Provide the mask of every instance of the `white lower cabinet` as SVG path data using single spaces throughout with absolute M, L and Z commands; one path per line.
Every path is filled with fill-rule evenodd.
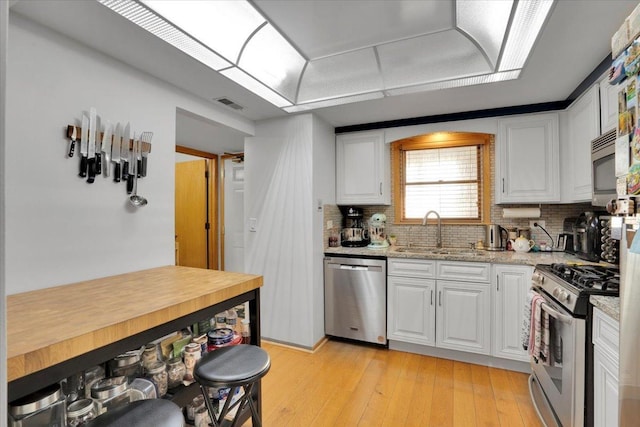
M 523 349 L 521 342 L 521 331 L 525 315 L 525 306 L 533 272 L 533 267 L 524 265 L 509 265 L 493 264 L 493 299 L 495 307 L 494 314 L 493 343 L 492 356 L 528 362 L 529 358 L 527 351 Z
M 617 426 L 619 417 L 618 408 L 619 337 L 619 326 L 617 322 L 598 309 L 594 307 L 593 335 L 594 353 L 594 427 L 600 427 Z
M 481 263 L 396 259 L 388 258 L 388 339 L 483 354 L 490 354 L 491 299 L 489 277 L 490 265 Z M 456 277 L 456 280 L 448 280 L 447 277 Z

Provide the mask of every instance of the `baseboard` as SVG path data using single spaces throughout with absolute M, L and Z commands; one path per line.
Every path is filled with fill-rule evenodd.
M 262 337 L 261 340 L 263 342 L 270 343 L 269 344 L 283 347 L 295 350 L 302 351 L 309 353 L 314 353 L 324 345 L 328 341 L 328 337 L 324 337 L 316 343 L 313 347 L 301 346 L 287 342 L 272 339 L 266 337 Z
M 511 360 L 485 355 L 445 349 L 428 346 L 389 340 L 389 349 L 399 351 L 401 351 L 459 361 L 469 363 L 498 368 L 530 374 L 531 370 L 530 364 L 526 362 Z

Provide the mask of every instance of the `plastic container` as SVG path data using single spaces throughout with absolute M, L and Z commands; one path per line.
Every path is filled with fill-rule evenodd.
M 72 403 L 67 406 L 67 427 L 73 427 L 82 426 L 86 424 L 97 416 L 97 410 L 94 401 L 91 399 L 81 399 Z
M 241 332 L 239 323 L 237 313 L 235 309 L 229 309 L 226 313 L 226 323 L 228 328 L 239 334 Z
M 40 427 L 44 426 L 57 427 L 64 427 L 66 424 L 66 402 L 59 384 L 54 384 L 50 386 L 10 403 L 8 408 L 9 416 L 9 427 Z
M 113 377 L 105 378 L 98 381 L 92 385 L 91 394 L 96 404 L 98 410 L 98 414 L 117 408 L 122 407 L 135 400 L 140 400 L 140 394 L 138 390 L 132 392 L 128 384 L 126 376 Z
M 219 346 L 230 343 L 233 339 L 233 330 L 228 328 L 218 328 L 211 331 L 207 334 L 208 338 L 208 351 L 211 351 L 214 346 Z
M 143 378 L 136 378 L 130 385 L 130 389 L 132 392 L 138 392 L 140 396 L 133 396 L 132 401 L 139 400 L 149 399 L 153 399 L 157 398 L 156 386 L 153 382 L 147 379 Z

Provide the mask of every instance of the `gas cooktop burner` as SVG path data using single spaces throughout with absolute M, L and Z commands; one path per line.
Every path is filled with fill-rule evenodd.
M 549 266 L 549 270 L 555 275 L 576 288 L 580 291 L 589 293 L 591 290 L 604 291 L 609 291 L 613 294 L 617 294 L 619 290 L 620 277 L 618 268 L 595 265 L 589 265 L 577 266 L 560 263 L 554 263 Z

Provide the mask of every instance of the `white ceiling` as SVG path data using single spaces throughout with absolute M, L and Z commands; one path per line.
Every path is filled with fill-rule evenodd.
M 557 0 L 548 20 L 519 79 L 504 82 L 403 95 L 319 109 L 313 111 L 334 127 L 399 119 L 565 100 L 610 51 L 611 36 L 637 4 L 637 0 Z M 73 1 L 57 0 L 21 1 L 12 5 L 10 10 L 49 27 L 104 53 L 216 104 L 216 99 L 226 97 L 245 107 L 240 114 L 252 120 L 286 116 L 284 112 L 141 29 L 93 0 Z M 410 14 L 403 17 L 394 12 L 393 2 L 369 0 L 318 0 L 314 1 L 254 0 L 254 4 L 306 55 L 317 57 L 328 53 L 397 39 L 405 33 L 404 23 L 413 30 L 422 23 Z M 202 135 L 198 144 L 179 139 L 177 143 L 206 151 L 219 132 L 226 132 L 223 138 L 237 143 L 243 138 L 238 132 L 229 132 L 214 123 L 179 114 L 179 120 L 191 127 L 193 120 L 199 121 Z M 446 26 L 451 22 L 427 22 L 423 24 L 431 30 Z M 403 1 L 408 8 L 426 0 Z M 224 151 L 240 151 L 232 145 L 227 145 Z M 433 7 L 440 7 L 443 0 L 435 0 Z

